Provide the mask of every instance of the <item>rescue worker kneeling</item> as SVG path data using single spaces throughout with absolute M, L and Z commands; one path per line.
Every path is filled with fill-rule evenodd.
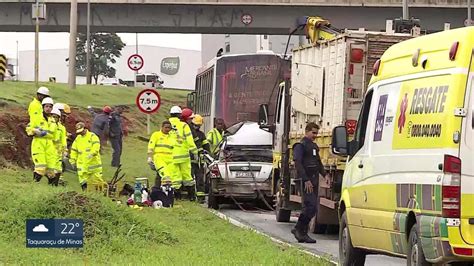
M 148 156 L 147 163 L 151 166 L 152 170 L 156 171 L 156 178 L 155 183 L 161 186 L 161 177 L 169 177 L 173 187 L 179 189 L 181 182 L 177 177 L 173 162 L 173 153 L 174 139 L 170 134 L 172 127 L 171 123 L 166 119 L 162 124 L 161 131 L 157 131 L 153 133 L 148 144 Z
M 173 190 L 171 179 L 167 176 L 166 176 L 162 178 L 163 185 L 157 183 L 152 187 L 150 195 L 150 198 L 153 203 L 153 207 L 156 208 L 166 207 L 165 208 L 173 207 L 174 203 L 174 188 Z
M 34 117 L 36 119 L 31 119 L 30 122 L 26 128 L 26 132 L 28 136 L 32 136 L 33 138 L 31 145 L 31 152 L 34 165 L 34 170 L 33 177 L 36 182 L 39 182 L 45 174 L 49 179 L 53 179 L 60 169 L 56 169 L 56 164 L 57 160 L 56 151 L 53 143 L 54 135 L 56 129 L 50 117 L 54 102 L 50 97 L 42 99 L 42 104 L 43 110 L 42 115 Z
M 85 124 L 82 121 L 76 124 L 76 133 L 78 134 L 71 147 L 70 162 L 77 171 L 80 185 L 84 192 L 87 188 L 88 184 L 101 185 L 105 184 L 102 178 L 102 165 L 100 155 L 100 140 L 94 133 L 90 132 L 85 128 Z

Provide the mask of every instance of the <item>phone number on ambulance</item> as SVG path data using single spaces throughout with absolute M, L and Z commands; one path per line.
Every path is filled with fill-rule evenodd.
M 409 131 L 410 132 L 410 136 L 408 137 L 439 137 L 441 136 L 442 126 L 441 124 L 412 124 Z

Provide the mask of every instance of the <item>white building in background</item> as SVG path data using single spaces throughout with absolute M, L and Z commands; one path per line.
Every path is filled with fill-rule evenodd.
M 162 79 L 165 87 L 172 88 L 193 90 L 195 85 L 195 78 L 198 68 L 201 67 L 201 52 L 196 50 L 190 50 L 144 45 L 138 45 L 138 52 L 144 59 L 144 66 L 138 73 L 157 73 Z M 68 63 L 65 59 L 69 57 L 68 49 L 54 49 L 50 50 L 41 50 L 39 55 L 40 59 L 39 64 L 39 81 L 48 81 L 50 77 L 56 77 L 56 82 L 63 83 L 68 83 Z M 116 70 L 116 77 L 125 81 L 134 81 L 135 72 L 129 69 L 127 62 L 128 57 L 136 52 L 136 48 L 133 44 L 132 46 L 126 46 L 121 50 L 122 55 L 114 66 Z M 19 70 L 19 79 L 23 81 L 34 81 L 34 51 L 20 51 Z M 76 80 L 77 84 L 85 84 L 87 79 L 83 76 L 77 76 Z
M 284 54 L 288 39 L 288 35 L 236 35 L 224 34 L 226 35 L 218 34 L 202 34 L 201 41 L 201 58 L 203 65 L 216 56 L 217 52 L 221 47 L 223 50 L 223 54 L 235 54 L 254 53 L 260 50 L 270 50 L 278 54 Z M 292 36 L 288 47 L 287 54 L 291 54 L 291 50 L 299 45 L 299 36 Z
M 195 78 L 198 70 L 201 66 L 201 51 L 180 49 L 143 45 L 139 45 L 138 52 L 144 59 L 144 67 L 138 72 L 143 73 L 157 73 L 162 79 L 165 87 L 172 88 L 185 89 L 194 90 L 195 84 Z M 126 80 L 134 80 L 135 73 L 128 68 L 127 63 L 127 59 L 136 52 L 135 46 L 126 46 L 122 51 L 122 57 L 117 60 L 117 77 Z
M 56 77 L 57 82 L 64 83 L 68 83 L 68 65 L 65 59 L 69 57 L 68 49 L 53 49 L 49 50 L 40 50 L 39 55 L 39 81 L 48 81 L 50 77 Z M 19 51 L 19 81 L 34 81 L 35 75 L 35 51 Z M 85 78 L 77 77 L 77 83 L 81 84 L 85 83 Z

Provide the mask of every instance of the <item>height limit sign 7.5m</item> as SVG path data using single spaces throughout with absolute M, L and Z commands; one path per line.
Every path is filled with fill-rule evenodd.
M 161 99 L 159 94 L 156 90 L 150 89 L 147 89 L 143 90 L 138 94 L 136 99 L 136 103 L 141 112 L 145 113 L 146 114 L 151 114 L 159 110 L 159 108 L 161 104 Z

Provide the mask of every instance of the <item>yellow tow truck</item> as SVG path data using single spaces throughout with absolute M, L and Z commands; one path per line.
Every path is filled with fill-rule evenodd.
M 372 73 L 372 66 L 391 45 L 412 37 L 407 34 L 347 30 L 341 31 L 331 26 L 329 21 L 319 17 L 306 17 L 301 20 L 300 27 L 304 29 L 309 43 L 292 50 L 291 79 L 280 84 L 277 94 L 276 106 L 260 105 L 260 119 L 262 128 L 267 128 L 274 134 L 273 153 L 273 192 L 276 198 L 275 211 L 277 222 L 289 222 L 292 211 L 301 211 L 301 181 L 296 174 L 296 170 L 292 161 L 292 145 L 300 141 L 304 134 L 305 125 L 309 122 L 315 122 L 322 127 L 317 141 L 322 161 L 331 178 L 327 180 L 321 176 L 319 183 L 319 210 L 310 227 L 310 231 L 315 233 L 336 232 L 339 224 L 337 211 L 341 192 L 342 179 L 345 163 L 345 158 L 333 155 L 329 150 L 334 126 L 345 125 L 348 129 L 349 136 L 354 133 L 365 90 Z M 268 120 L 268 107 L 276 111 L 273 121 Z

